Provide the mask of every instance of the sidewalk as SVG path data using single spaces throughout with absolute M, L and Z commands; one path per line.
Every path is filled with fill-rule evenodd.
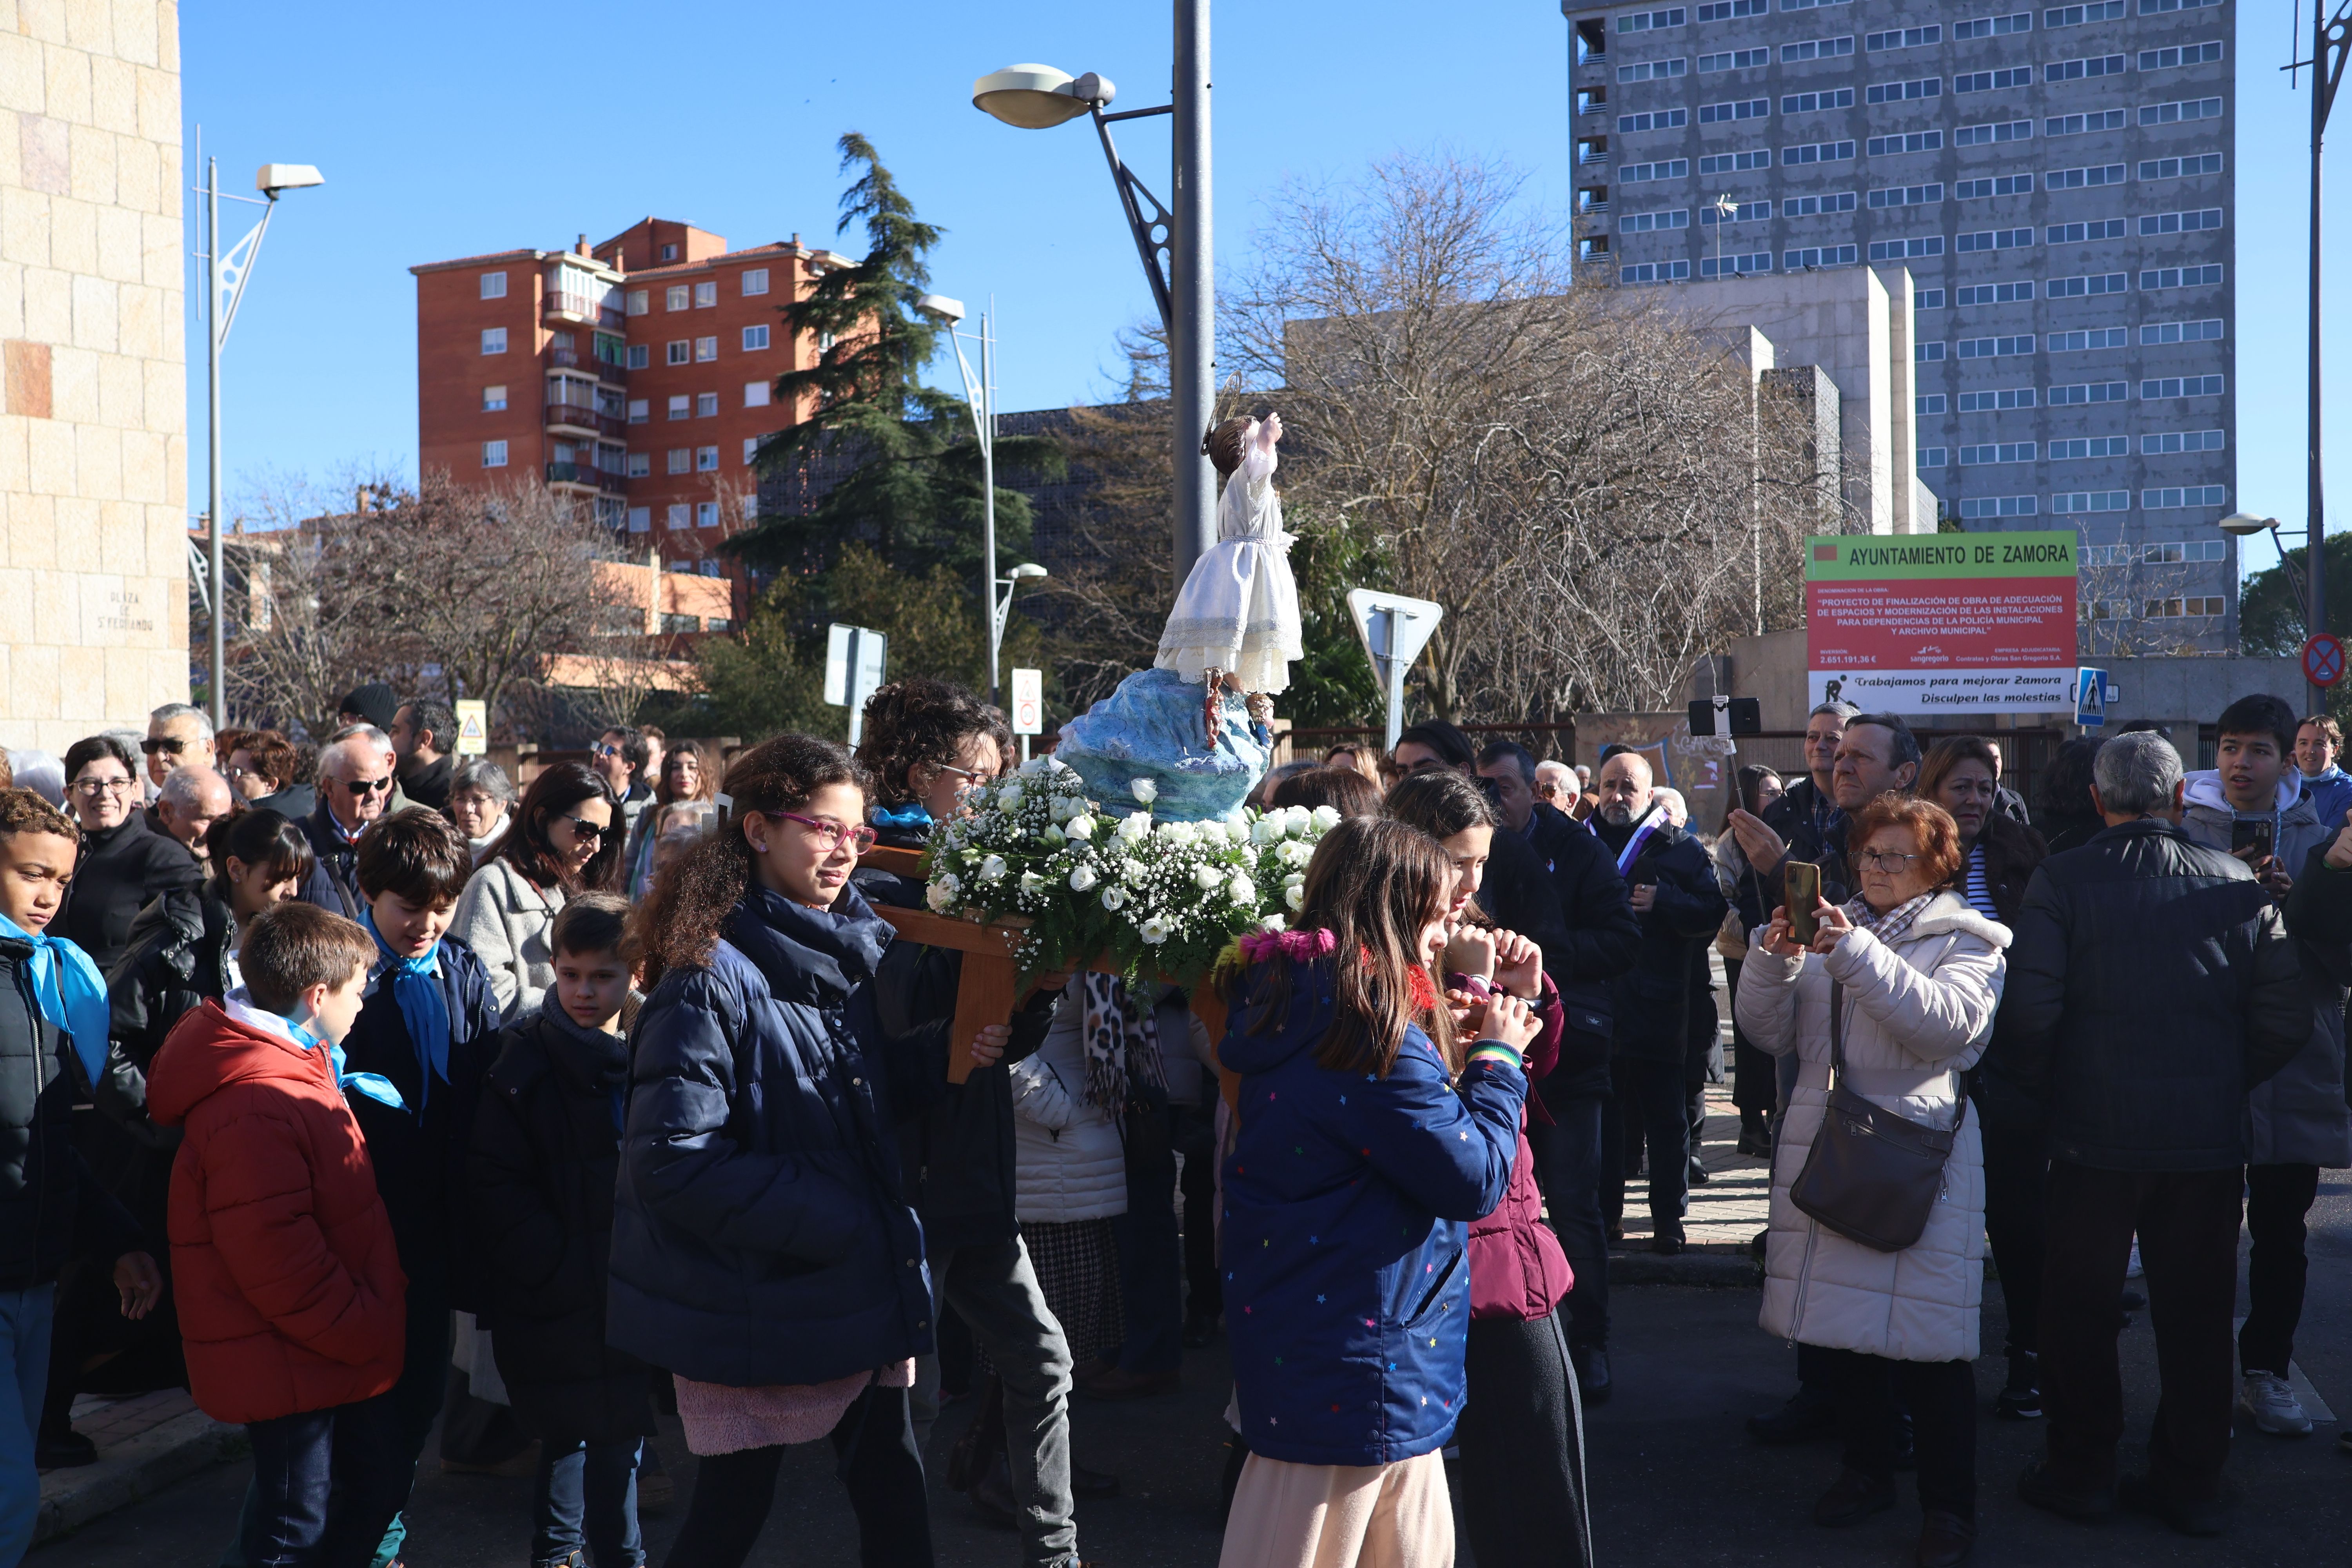
M 121 1398 L 84 1395 L 74 1402 L 72 1426 L 97 1445 L 100 1458 L 92 1465 L 44 1471 L 41 1480 L 41 1501 L 33 1538 L 37 1547 L 117 1510 L 126 1508 L 216 1462 L 242 1456 L 247 1450 L 243 1428 L 214 1421 L 196 1408 L 185 1390 L 174 1389 Z

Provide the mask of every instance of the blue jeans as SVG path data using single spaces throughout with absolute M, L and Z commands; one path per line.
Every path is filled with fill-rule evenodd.
M 389 1394 L 351 1404 L 247 1425 L 256 1466 L 247 1512 L 241 1521 L 243 1557 L 254 1568 L 362 1568 L 372 1563 L 387 1527 L 404 1501 L 411 1472 L 396 1408 Z
M 30 1547 L 38 1510 L 40 1482 L 35 1458 L 35 1441 L 47 1388 L 54 1302 L 53 1282 L 0 1290 L 0 1568 L 16 1568 Z
M 573 1552 L 584 1548 L 594 1568 L 642 1568 L 645 1562 L 636 1509 L 636 1477 L 642 1440 L 634 1438 L 617 1442 L 543 1442 L 534 1492 L 534 1531 L 530 1561 L 536 1565 L 559 1562 Z

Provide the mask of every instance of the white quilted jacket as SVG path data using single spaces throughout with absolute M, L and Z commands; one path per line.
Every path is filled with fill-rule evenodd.
M 1801 1171 L 1828 1102 L 1832 1054 L 1829 1011 L 1832 978 L 1843 984 L 1848 1086 L 1882 1107 L 1931 1126 L 1950 1128 L 1956 1112 L 1957 1074 L 1982 1056 L 2001 992 L 2010 932 L 1948 892 L 1938 894 L 1893 946 L 1856 930 L 1829 954 L 1781 959 L 1752 945 L 1741 973 L 1736 1014 L 1748 1038 L 1773 1056 L 1799 1055 L 1802 1067 L 1775 1159 L 1761 1324 L 1782 1338 L 1909 1362 L 1968 1360 L 1977 1356 L 1984 1248 L 1982 1156 L 1975 1118 L 1966 1120 L 1948 1163 L 1942 1192 L 1920 1240 L 1901 1253 L 1881 1253 L 1827 1230 L 1792 1205 L 1788 1188 Z
M 1112 1217 L 1127 1212 L 1126 1152 L 1118 1128 L 1107 1110 L 1085 1102 L 1081 1014 L 1075 984 L 1058 1007 L 1041 1048 L 1009 1068 L 1015 1116 L 1016 1216 L 1023 1224 L 1064 1223 Z

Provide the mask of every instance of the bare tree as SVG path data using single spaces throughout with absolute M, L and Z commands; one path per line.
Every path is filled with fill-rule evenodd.
M 2112 658 L 2196 654 L 2199 639 L 2222 628 L 2226 616 L 2226 601 L 2220 596 L 2188 594 L 2189 569 L 2180 562 L 2180 544 L 2085 544 L 2078 545 L 2078 643 L 2084 656 Z

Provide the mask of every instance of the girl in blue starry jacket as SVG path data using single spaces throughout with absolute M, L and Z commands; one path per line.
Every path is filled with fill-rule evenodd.
M 1441 1457 L 1463 1405 L 1469 1292 L 1467 1224 L 1496 1207 L 1507 1187 L 1527 1083 L 1519 1058 L 1538 1028 L 1523 1003 L 1499 995 L 1468 1018 L 1477 1037 L 1465 1059 L 1429 974 L 1443 955 L 1454 868 L 1428 837 L 1394 822 L 1356 817 L 1327 834 L 1307 872 L 1303 904 L 1289 931 L 1245 939 L 1242 971 L 1226 984 L 1232 1021 L 1219 1058 L 1240 1077 L 1238 1140 L 1223 1171 L 1226 1309 L 1242 1430 L 1251 1448 L 1228 1521 L 1220 1568 L 1365 1564 L 1443 1568 L 1454 1561 L 1452 1516 Z

